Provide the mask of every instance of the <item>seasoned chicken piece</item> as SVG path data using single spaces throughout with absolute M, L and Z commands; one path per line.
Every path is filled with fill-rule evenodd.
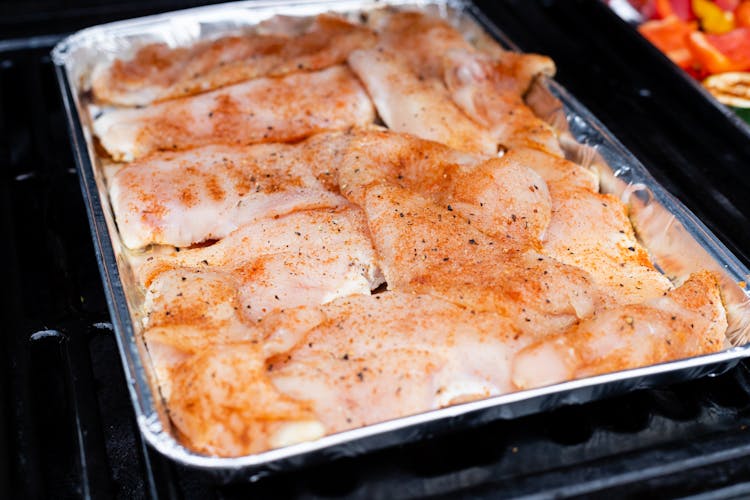
M 540 77 L 553 77 L 557 71 L 552 59 L 546 56 L 532 53 L 521 53 L 499 49 L 488 54 L 475 50 L 463 48 L 452 49 L 444 53 L 443 64 L 444 78 L 448 79 L 448 74 L 452 73 L 451 78 L 465 79 L 464 84 L 470 81 L 490 84 L 495 92 L 512 94 L 523 98 L 535 80 Z
M 180 247 L 224 237 L 244 223 L 256 219 L 284 214 L 294 210 L 342 206 L 347 201 L 329 190 L 331 183 L 325 175 L 315 175 L 315 171 L 335 162 L 337 136 L 324 134 L 295 145 L 277 144 L 264 144 L 249 146 L 206 146 L 182 152 L 168 152 L 149 155 L 119 170 L 110 181 L 110 197 L 123 243 L 130 248 L 139 248 L 152 244 L 166 244 Z
M 410 11 L 406 10 L 389 13 L 375 20 L 374 27 L 378 33 L 378 45 L 392 53 L 398 54 L 403 57 L 410 68 L 421 80 L 442 79 L 443 75 L 443 65 L 442 58 L 449 51 L 459 49 L 472 51 L 473 47 L 463 36 L 444 19 L 417 11 Z
M 478 50 L 464 38 L 462 34 L 442 18 L 419 11 L 402 11 L 391 13 L 378 19 L 374 26 L 378 32 L 378 45 L 405 58 L 410 68 L 422 79 L 445 78 L 445 57 L 449 55 L 452 65 L 458 62 L 459 55 L 465 57 L 468 64 L 464 69 L 476 69 L 475 64 L 488 65 L 482 70 L 490 70 L 492 80 L 503 89 L 511 91 L 520 96 L 525 94 L 533 80 L 540 75 L 554 76 L 555 72 L 554 62 L 548 57 L 535 54 L 523 54 L 505 50 L 495 43 L 483 45 L 484 51 Z
M 204 267 L 195 269 L 176 267 L 163 269 L 149 281 L 143 308 L 146 313 L 144 323 L 148 330 L 147 337 L 169 343 L 182 351 L 190 353 L 196 352 L 216 343 L 257 339 L 258 335 L 243 306 L 240 296 L 240 282 L 224 272 Z
M 392 53 L 376 49 L 353 51 L 349 57 L 349 65 L 364 83 L 382 119 L 391 130 L 410 133 L 422 138 L 442 143 L 460 151 L 493 155 L 497 154 L 497 144 L 487 130 L 479 126 L 465 115 L 452 101 L 442 82 L 435 80 L 423 81 L 408 66 L 405 62 Z
M 95 67 L 92 73 L 92 90 L 96 102 L 127 106 L 144 106 L 169 97 L 173 94 L 189 95 L 196 92 L 191 87 L 193 76 L 199 79 L 216 67 L 221 68 L 236 61 L 254 56 L 264 61 L 268 55 L 279 51 L 289 39 L 283 36 L 270 35 L 225 36 L 215 40 L 199 42 L 191 47 L 171 47 L 165 43 L 154 43 L 142 46 L 130 60 L 118 59 L 111 63 L 102 63 Z M 193 73 L 186 72 L 187 67 L 193 65 Z M 176 83 L 184 83 L 185 87 L 175 87 Z
M 149 283 L 144 308 L 146 315 L 144 322 L 145 329 L 144 336 L 163 397 L 169 398 L 172 390 L 172 371 L 174 367 L 196 353 L 216 344 L 243 341 L 258 341 L 262 334 L 246 316 L 240 300 L 240 283 L 227 273 L 205 269 L 194 269 L 178 268 L 165 270 Z
M 96 67 L 92 79 L 94 96 L 97 101 L 122 105 L 145 105 L 153 102 L 201 93 L 254 78 L 269 76 L 281 76 L 297 71 L 314 71 L 343 63 L 352 50 L 371 47 L 375 42 L 375 34 L 367 28 L 355 25 L 335 16 L 325 14 L 317 16 L 305 33 L 292 37 L 277 33 L 230 36 L 198 43 L 189 48 L 171 48 L 162 43 L 142 47 L 130 61 L 117 60 L 110 65 Z
M 552 127 L 534 114 L 532 110 L 524 104 L 523 95 L 530 82 L 530 76 L 523 71 L 527 67 L 521 63 L 531 56 L 508 53 L 506 60 L 496 61 L 475 51 L 461 50 L 451 50 L 445 56 L 445 82 L 455 104 L 476 122 L 489 129 L 494 139 L 508 149 L 527 148 L 538 149 L 559 157 L 564 156 L 556 134 Z M 548 58 L 542 58 L 550 62 L 551 72 L 554 73 L 554 66 Z
M 538 342 L 527 347 L 517 355 L 513 363 L 513 382 L 518 389 L 542 386 L 570 379 L 589 376 L 719 351 L 725 347 L 727 322 L 716 277 L 707 271 L 693 275 L 681 286 L 661 297 L 651 299 L 643 304 L 628 305 L 600 311 L 592 318 L 584 321 L 570 331 Z
M 362 204 L 389 289 L 435 295 L 475 311 L 495 311 L 512 319 L 519 329 L 532 335 L 542 336 L 568 326 L 593 313 L 594 303 L 590 281 L 586 273 L 530 250 L 520 251 L 499 238 L 488 237 L 448 207 L 438 206 L 413 192 L 393 185 L 375 184 L 366 188 Z
M 511 149 L 500 159 L 511 165 L 523 165 L 533 169 L 543 177 L 550 189 L 552 212 L 542 240 L 542 252 L 563 263 L 580 268 L 588 273 L 599 291 L 601 306 L 636 303 L 661 295 L 672 287 L 671 282 L 655 268 L 646 251 L 638 242 L 627 214 L 627 208 L 615 196 L 598 193 L 598 182 L 595 174 L 579 165 L 537 150 L 529 149 Z
M 384 131 L 363 131 L 351 134 L 345 153 L 341 153 L 339 181 L 348 198 L 357 203 L 363 203 L 363 193 L 373 183 L 386 182 L 410 189 L 459 214 L 481 231 L 489 235 L 502 238 L 505 245 L 511 244 L 518 247 L 537 246 L 550 220 L 551 204 L 546 184 L 536 172 L 518 163 L 509 163 L 504 159 L 479 157 L 456 151 L 444 145 L 412 136 Z
M 175 269 L 207 270 L 226 273 L 238 289 L 238 302 L 244 318 L 253 321 L 259 320 L 268 312 L 278 308 L 320 304 L 348 294 L 368 294 L 383 282 L 364 216 L 360 208 L 350 205 L 339 210 L 325 209 L 294 212 L 282 217 L 268 217 L 245 225 L 211 246 L 163 254 L 146 261 L 137 271 L 139 280 L 150 290 L 164 271 Z
M 264 142 L 281 142 L 298 140 L 321 131 L 340 129 L 356 125 L 364 126 L 374 120 L 374 110 L 367 94 L 352 73 L 345 66 L 335 66 L 322 71 L 293 73 L 280 78 L 260 78 L 203 94 L 168 101 L 141 109 L 118 109 L 105 111 L 94 120 L 93 128 L 102 145 L 115 160 L 131 161 L 153 151 L 185 149 L 210 144 L 221 144 L 243 145 Z
M 244 226 L 212 246 L 148 257 L 136 270 L 137 277 L 147 290 L 144 310 L 147 314 L 145 336 L 164 396 L 171 392 L 170 369 L 191 355 L 217 343 L 258 340 L 255 326 L 270 311 L 304 305 L 314 306 L 351 294 L 368 294 L 384 281 L 375 263 L 375 255 L 363 215 L 358 208 L 351 206 L 340 211 L 320 210 L 293 213 L 285 217 L 264 219 Z
M 264 324 L 268 336 L 265 341 L 269 375 L 280 392 L 295 399 L 308 401 L 328 432 L 336 432 L 462 402 L 504 393 L 511 389 L 509 377 L 510 360 L 525 342 L 508 319 L 492 312 L 476 313 L 431 296 L 387 291 L 373 296 L 353 296 L 337 300 L 317 308 L 308 308 L 270 317 Z
M 284 395 L 272 385 L 259 344 L 243 343 L 217 346 L 189 358 L 174 368 L 174 389 L 167 403 L 171 418 L 187 446 L 197 452 L 221 456 L 242 456 L 313 439 L 323 436 L 326 430 L 314 414 L 310 404 L 305 402 L 306 397 L 296 400 Z
M 490 131 L 494 141 L 508 148 L 525 147 L 539 148 L 562 157 L 562 153 L 555 133 L 549 125 L 535 115 L 523 102 L 523 97 L 533 80 L 541 74 L 553 76 L 556 68 L 550 58 L 534 54 L 520 54 L 494 47 L 491 54 L 483 53 L 475 48 L 454 28 L 441 18 L 414 11 L 403 11 L 386 15 L 376 23 L 379 47 L 402 58 L 420 81 L 434 82 L 439 87 L 446 86 L 455 104 L 474 121 Z
M 660 296 L 673 287 L 669 279 L 655 269 L 646 250 L 637 241 L 624 204 L 614 196 L 592 192 L 588 190 L 561 188 L 553 183 L 551 189 L 553 213 L 543 244 L 543 252 L 561 262 L 578 267 L 588 272 L 600 292 L 604 306 L 639 303 L 651 298 Z
M 578 188 L 592 192 L 599 192 L 599 178 L 594 172 L 568 160 L 552 155 L 536 149 L 520 148 L 522 149 L 511 149 L 502 156 L 502 160 L 508 164 L 521 165 L 530 168 L 539 174 L 548 185 L 568 189 Z

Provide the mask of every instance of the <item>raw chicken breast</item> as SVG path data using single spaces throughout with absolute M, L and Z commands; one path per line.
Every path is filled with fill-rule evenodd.
M 435 295 L 475 311 L 494 311 L 511 318 L 519 329 L 532 335 L 542 336 L 560 330 L 593 313 L 595 296 L 588 275 L 575 267 L 567 266 L 531 250 L 520 251 L 512 246 L 506 246 L 502 239 L 489 237 L 478 230 L 463 217 L 445 207 L 436 205 L 413 192 L 393 185 L 377 184 L 366 189 L 363 206 L 372 236 L 389 289 Z
M 243 318 L 257 322 L 268 312 L 278 308 L 320 304 L 348 294 L 368 294 L 383 282 L 364 216 L 360 209 L 350 205 L 339 210 L 327 209 L 300 211 L 281 217 L 270 217 L 246 224 L 220 241 L 208 247 L 184 250 L 160 255 L 147 260 L 137 271 L 139 279 L 151 291 L 162 274 L 173 269 L 219 272 L 229 275 L 238 291 L 238 303 Z
M 225 236 L 246 222 L 265 217 L 285 214 L 291 211 L 322 207 L 334 207 L 346 204 L 346 200 L 328 189 L 326 175 L 315 175 L 314 171 L 334 163 L 336 135 L 322 135 L 295 145 L 267 144 L 248 146 L 206 146 L 182 152 L 152 154 L 120 169 L 110 183 L 110 197 L 123 243 L 130 248 L 139 248 L 152 244 L 164 244 L 182 247 Z
M 314 71 L 343 63 L 352 50 L 369 47 L 375 44 L 375 34 L 365 27 L 352 24 L 336 16 L 324 14 L 316 17 L 313 23 L 301 34 L 291 37 L 283 33 L 252 34 L 225 37 L 196 44 L 189 48 L 171 48 L 162 43 L 148 45 L 140 49 L 130 61 L 117 60 L 110 65 L 102 65 L 95 69 L 92 79 L 94 97 L 101 102 L 130 106 L 149 104 L 154 101 L 177 98 L 208 91 L 254 78 L 269 76 L 281 76 L 298 71 Z
M 506 148 L 529 147 L 538 148 L 563 157 L 554 129 L 539 118 L 524 104 L 523 97 L 534 79 L 541 75 L 553 76 L 556 68 L 550 58 L 534 54 L 521 54 L 503 50 L 494 44 L 491 54 L 481 52 L 474 47 L 454 28 L 441 18 L 414 11 L 401 11 L 384 16 L 375 23 L 378 30 L 378 46 L 393 54 L 398 54 L 418 79 L 442 89 L 446 87 L 454 103 L 470 118 L 489 131 L 496 145 L 500 143 Z M 424 135 L 413 130 L 407 130 L 418 135 L 436 140 L 441 139 Z M 375 100 L 382 116 L 381 106 Z M 368 83 L 368 91 L 373 92 Z
M 348 60 L 351 67 L 364 84 L 374 103 L 381 118 L 390 129 L 399 132 L 407 132 L 422 138 L 442 143 L 462 151 L 492 155 L 497 153 L 496 143 L 489 133 L 470 119 L 453 103 L 442 82 L 436 80 L 424 81 L 394 54 L 378 49 L 352 51 Z
M 612 195 L 597 193 L 582 189 L 568 189 L 552 184 L 552 217 L 543 244 L 543 252 L 561 262 L 578 267 L 588 272 L 599 291 L 604 306 L 639 303 L 651 298 L 658 297 L 673 287 L 668 278 L 655 269 L 645 248 L 638 242 L 627 214 L 627 209 L 621 201 Z
M 335 66 L 323 71 L 294 73 L 280 78 L 260 78 L 203 94 L 168 101 L 140 109 L 122 109 L 106 110 L 94 120 L 93 129 L 105 150 L 117 161 L 131 161 L 153 151 L 185 149 L 210 144 L 244 145 L 263 142 L 282 142 L 298 140 L 318 132 L 369 124 L 374 120 L 374 110 L 367 94 L 352 73 L 345 66 Z
M 518 163 L 510 163 L 503 159 L 482 157 L 459 152 L 441 144 L 408 135 L 384 131 L 365 131 L 350 134 L 347 149 L 341 149 L 339 181 L 348 198 L 357 203 L 363 203 L 364 190 L 373 183 L 386 182 L 410 189 L 459 214 L 475 227 L 488 235 L 502 238 L 505 246 L 512 245 L 521 248 L 528 246 L 537 248 L 550 220 L 551 204 L 546 184 L 536 172 Z
M 506 164 L 520 165 L 530 168 L 539 174 L 549 186 L 553 185 L 568 188 L 578 188 L 594 192 L 599 192 L 599 182 L 598 175 L 593 171 L 565 159 L 549 154 L 537 149 L 523 148 L 519 149 L 510 149 L 501 157 Z
M 700 272 L 693 275 L 681 286 L 661 297 L 638 304 L 604 310 L 569 331 L 557 336 L 545 339 L 527 347 L 517 355 L 513 363 L 513 382 L 518 389 L 546 385 L 570 379 L 589 376 L 719 351 L 725 347 L 726 315 L 716 277 L 708 272 Z
M 315 306 L 351 294 L 366 294 L 383 283 L 362 211 L 351 206 L 339 211 L 319 210 L 296 212 L 280 218 L 271 217 L 244 226 L 212 246 L 148 257 L 136 270 L 140 281 L 147 290 L 144 307 L 147 345 L 165 398 L 171 391 L 171 369 L 178 363 L 214 344 L 242 341 L 259 341 L 256 325 L 271 311 L 305 305 Z
M 272 385 L 258 344 L 244 343 L 217 346 L 187 359 L 174 368 L 173 392 L 167 403 L 171 418 L 187 446 L 201 453 L 224 456 L 241 456 L 315 439 L 325 434 L 326 429 L 312 412 L 311 405 L 302 400 L 296 400 L 284 395 Z
M 461 34 L 447 22 L 439 17 L 416 11 L 397 11 L 376 18 L 373 24 L 378 33 L 378 45 L 391 53 L 399 54 L 420 80 L 443 79 L 443 56 L 450 51 L 458 49 L 472 51 L 473 47 Z
M 508 319 L 493 313 L 475 313 L 430 296 L 387 291 L 373 296 L 356 296 L 340 299 L 320 307 L 268 318 L 266 345 L 268 373 L 276 387 L 288 397 L 308 401 L 328 432 L 335 432 L 458 403 L 504 393 L 511 389 L 509 377 L 510 361 L 524 341 Z
M 598 180 L 591 171 L 564 159 L 534 149 L 517 149 L 508 151 L 501 159 L 510 164 L 523 165 L 535 170 L 546 180 L 550 190 L 552 213 L 542 241 L 542 252 L 563 263 L 578 267 L 589 274 L 599 293 L 600 307 L 636 303 L 661 295 L 672 287 L 670 280 L 656 270 L 647 252 L 637 240 L 627 213 L 627 207 L 614 196 L 598 193 Z
M 416 11 L 405 11 L 393 12 L 377 17 L 372 24 L 378 33 L 378 45 L 391 52 L 397 53 L 406 58 L 411 69 L 424 79 L 444 77 L 444 56 L 450 53 L 463 53 L 468 57 L 482 57 L 491 59 L 505 81 L 505 88 L 511 89 L 522 96 L 528 89 L 532 81 L 539 75 L 553 76 L 555 72 L 554 62 L 548 57 L 542 55 L 519 53 L 502 49 L 495 41 L 485 37 L 473 41 L 477 43 L 482 42 L 479 49 L 466 40 L 462 34 L 447 21 L 438 16 Z
M 159 340 L 187 353 L 193 353 L 206 348 L 211 344 L 245 340 L 257 340 L 259 336 L 252 321 L 248 321 L 240 296 L 240 283 L 228 274 L 219 270 L 207 269 L 174 268 L 164 269 L 149 282 L 143 308 L 146 313 L 144 323 L 147 328 L 147 340 Z
M 202 269 L 189 269 L 179 268 L 164 271 L 149 284 L 144 307 L 146 314 L 144 321 L 145 330 L 144 335 L 150 356 L 163 396 L 168 399 L 172 390 L 172 371 L 176 365 L 186 360 L 192 355 L 216 344 L 241 341 L 257 341 L 262 337 L 255 325 L 244 317 L 239 294 L 239 283 L 226 273 Z
M 445 82 L 453 100 L 459 108 L 475 121 L 490 130 L 493 138 L 507 149 L 531 148 L 538 149 L 559 157 L 564 156 L 556 134 L 552 127 L 533 113 L 524 103 L 523 94 L 528 86 L 530 78 L 523 70 L 527 67 L 519 62 L 533 56 L 513 54 L 509 65 L 504 61 L 495 61 L 484 55 L 465 50 L 451 50 L 445 56 Z M 554 73 L 554 66 L 548 58 L 543 58 L 550 62 L 550 72 Z

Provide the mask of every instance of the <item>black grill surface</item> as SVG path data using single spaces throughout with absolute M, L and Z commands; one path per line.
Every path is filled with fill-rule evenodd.
M 750 495 L 750 374 L 744 363 L 724 375 L 485 426 L 465 432 L 436 436 L 417 444 L 393 448 L 363 457 L 341 459 L 310 469 L 229 485 L 218 484 L 211 476 L 175 465 L 144 445 L 139 436 L 108 317 L 65 125 L 61 101 L 48 53 L 57 37 L 85 25 L 183 7 L 186 3 L 155 1 L 139 3 L 12 2 L 0 9 L 0 199 L 0 276 L 7 295 L 0 303 L 0 498 L 269 498 L 291 498 L 532 497 L 744 497 Z M 524 49 L 548 53 L 558 62 L 560 80 L 634 152 L 674 194 L 680 196 L 746 263 L 750 239 L 746 168 L 750 167 L 750 139 L 728 121 L 626 26 L 595 1 L 537 1 L 478 2 L 484 12 Z

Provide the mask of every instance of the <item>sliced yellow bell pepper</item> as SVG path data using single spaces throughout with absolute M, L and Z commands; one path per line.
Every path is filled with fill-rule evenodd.
M 710 0 L 692 0 L 692 5 L 693 11 L 699 20 L 701 27 L 705 32 L 713 34 L 722 34 L 730 31 L 735 28 L 734 16 L 733 12 L 729 12 L 725 11 L 715 4 Z

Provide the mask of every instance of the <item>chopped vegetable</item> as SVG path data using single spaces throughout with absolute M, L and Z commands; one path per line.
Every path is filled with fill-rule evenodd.
M 699 32 L 691 33 L 688 37 L 688 44 L 696 60 L 711 73 L 721 73 L 731 71 L 744 71 L 750 69 L 750 28 L 738 28 L 730 32 L 722 35 L 709 35 Z
M 734 11 L 737 7 L 740 2 L 739 0 L 714 0 L 714 2 L 717 6 L 726 11 Z
M 676 17 L 684 21 L 691 21 L 696 19 L 692 5 L 691 0 L 656 0 L 654 5 L 656 18 L 666 19 L 672 17 Z
M 734 12 L 735 24 L 739 27 L 750 27 L 750 0 L 743 0 L 737 7 Z
M 735 28 L 733 11 L 726 11 L 710 0 L 692 0 L 693 11 L 699 20 L 701 27 L 706 33 L 720 34 L 728 32 Z
M 640 33 L 670 58 L 676 64 L 684 69 L 691 68 L 694 63 L 694 59 L 687 43 L 687 36 L 698 28 L 696 22 L 686 22 L 674 16 L 661 20 L 653 20 L 642 24 L 639 28 Z
M 707 37 L 704 33 L 698 31 L 691 33 L 688 37 L 688 43 L 691 51 L 694 55 L 697 61 L 711 73 L 719 73 L 734 70 L 731 61 L 715 47 L 711 44 Z
M 639 32 L 674 62 L 696 79 L 702 81 L 708 76 L 729 72 L 750 71 L 750 0 L 630 0 L 631 5 L 639 11 L 646 19 L 638 28 Z

